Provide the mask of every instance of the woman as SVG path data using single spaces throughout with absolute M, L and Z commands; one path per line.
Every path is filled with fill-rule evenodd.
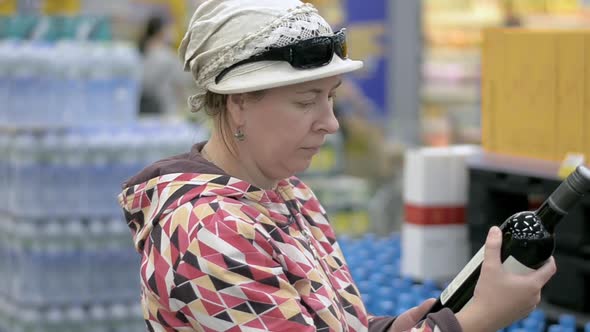
M 149 331 L 407 331 L 494 331 L 527 314 L 538 303 L 540 288 L 555 271 L 553 260 L 538 271 L 522 277 L 503 272 L 499 255 L 501 240 L 497 227 L 490 232 L 482 274 L 472 303 L 455 316 L 448 308 L 430 315 L 424 322 L 417 321 L 432 304 L 432 299 L 396 318 L 371 316 L 365 309 L 324 210 L 310 189 L 293 175 L 306 169 L 328 135 L 339 130 L 332 109 L 334 94 L 341 81 L 340 75 L 360 68 L 362 63 L 348 59 L 344 33 L 334 33 L 312 6 L 293 0 L 267 0 L 215 1 L 204 2 L 196 11 L 179 51 L 186 67 L 194 76 L 198 89 L 190 101 L 194 111 L 204 110 L 214 118 L 215 126 L 209 141 L 195 145 L 189 153 L 156 162 L 128 181 L 120 198 L 138 250 L 141 254 L 142 304 Z
M 140 101 L 140 115 L 156 115 L 168 117 L 174 117 L 179 115 L 179 101 L 186 98 L 191 76 L 179 69 L 177 57 L 171 46 L 174 41 L 174 25 L 159 15 L 149 17 L 144 31 L 138 43 L 138 50 L 143 55 L 142 69 L 142 93 Z

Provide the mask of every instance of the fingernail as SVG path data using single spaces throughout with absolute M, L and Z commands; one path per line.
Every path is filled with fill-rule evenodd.
M 493 226 L 490 230 L 489 232 L 489 236 L 493 237 L 497 237 L 501 235 L 501 231 L 500 230 L 497 226 Z

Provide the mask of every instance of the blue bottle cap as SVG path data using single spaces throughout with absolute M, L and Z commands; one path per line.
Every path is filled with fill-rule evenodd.
M 416 301 L 414 296 L 412 294 L 408 293 L 403 293 L 399 295 L 398 300 L 398 306 L 407 307 L 407 308 L 411 308 L 414 306 L 415 306 Z
M 564 327 L 570 327 L 575 329 L 576 324 L 576 320 L 575 316 L 568 314 L 560 314 L 558 320 L 560 325 Z
M 524 319 L 522 322 L 523 328 L 528 332 L 539 332 L 541 331 L 540 328 L 541 327 L 540 322 L 539 322 L 533 318 L 529 318 L 531 317 Z
M 384 316 L 391 316 L 395 314 L 395 305 L 393 301 L 389 300 L 383 300 L 379 302 L 379 313 L 377 314 Z
M 546 314 L 540 309 L 536 309 L 528 316 L 531 317 L 537 320 L 538 321 L 545 321 L 546 319 Z

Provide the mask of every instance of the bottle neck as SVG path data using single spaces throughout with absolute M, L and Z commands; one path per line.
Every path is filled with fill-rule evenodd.
M 543 225 L 549 233 L 554 234 L 556 225 L 559 223 L 566 214 L 565 212 L 552 206 L 549 200 L 548 200 L 543 203 L 539 209 L 535 212 L 540 219 Z
M 558 186 L 555 190 L 546 200 L 536 213 L 540 218 L 547 231 L 553 234 L 556 226 L 561 220 L 578 202 L 582 197 L 584 193 L 580 192 L 580 187 L 579 182 L 575 182 L 580 176 L 577 170 Z

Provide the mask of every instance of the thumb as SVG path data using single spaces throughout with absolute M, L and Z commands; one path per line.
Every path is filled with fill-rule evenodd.
M 420 318 L 421 318 L 429 311 L 436 301 L 436 299 L 432 298 L 430 298 L 421 303 L 420 305 L 409 310 L 408 313 L 414 324 L 417 323 Z
M 501 265 L 501 254 L 502 236 L 502 232 L 497 226 L 493 226 L 489 231 L 486 241 L 485 245 L 484 254 L 484 264 L 492 266 L 497 266 Z
M 419 321 L 430 309 L 434 304 L 436 300 L 434 299 L 428 299 L 418 306 L 410 309 L 398 316 L 394 321 L 388 332 L 396 332 L 407 331 L 413 328 Z
M 433 298 L 429 298 L 419 305 L 416 309 L 416 315 L 417 315 L 416 319 L 419 319 L 425 315 L 432 307 L 435 303 L 436 301 L 437 300 Z

